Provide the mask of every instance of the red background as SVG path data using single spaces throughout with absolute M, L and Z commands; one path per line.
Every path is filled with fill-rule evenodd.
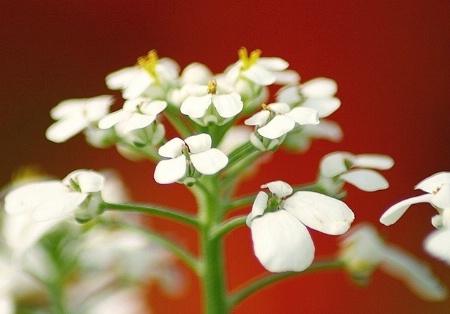
M 404 197 L 413 195 L 413 185 L 437 171 L 449 170 L 450 152 L 448 127 L 450 123 L 449 34 L 450 2 L 444 0 L 402 1 L 135 1 L 44 1 L 4 0 L 0 2 L 1 104 L 1 152 L 0 185 L 8 182 L 11 171 L 24 164 L 39 164 L 48 172 L 62 177 L 77 168 L 118 168 L 136 200 L 161 202 L 195 211 L 193 198 L 178 185 L 160 186 L 152 178 L 154 165 L 147 163 L 133 163 L 119 156 L 114 149 L 100 150 L 88 147 L 81 136 L 61 145 L 48 142 L 43 133 L 52 122 L 48 113 L 60 100 L 95 96 L 109 93 L 104 84 L 105 75 L 120 68 L 134 64 L 136 58 L 156 47 L 160 56 L 171 56 L 183 67 L 193 61 L 204 62 L 217 73 L 236 60 L 238 47 L 245 46 L 250 50 L 260 48 L 265 56 L 279 56 L 287 60 L 302 76 L 303 81 L 319 76 L 331 77 L 338 82 L 342 107 L 331 117 L 344 128 L 345 138 L 340 144 L 317 141 L 307 155 L 290 155 L 282 152 L 261 169 L 261 174 L 246 182 L 242 191 L 251 192 L 270 180 L 281 179 L 296 184 L 314 179 L 321 155 L 336 150 L 346 150 L 356 153 L 377 152 L 391 155 L 396 161 L 394 168 L 384 173 L 392 186 L 390 190 L 369 194 L 350 188 L 347 203 L 356 213 L 356 222 L 374 221 L 385 236 L 427 261 L 446 284 L 450 287 L 450 268 L 426 255 L 421 246 L 422 240 L 432 229 L 428 219 L 434 214 L 430 205 L 416 206 L 395 226 L 385 228 L 376 222 L 385 208 Z M 402 283 L 379 272 L 374 273 L 373 284 L 363 289 L 354 286 L 343 272 L 330 272 L 296 278 L 265 290 L 245 301 L 235 313 L 448 313 L 450 301 L 434 304 L 421 301 L 409 292 Z M 231 287 L 263 271 L 253 255 L 248 228 L 242 228 L 227 238 L 228 267 Z M 201 306 L 196 278 L 186 270 L 188 289 L 180 298 L 166 297 L 155 289 L 150 290 L 150 301 L 156 313 L 199 313 Z M 153 226 L 178 239 L 192 249 L 196 247 L 194 234 L 168 223 L 153 219 Z M 332 254 L 335 249 L 335 238 L 313 233 L 318 256 Z

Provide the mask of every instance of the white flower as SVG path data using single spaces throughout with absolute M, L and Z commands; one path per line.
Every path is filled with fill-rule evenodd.
M 386 244 L 376 231 L 372 226 L 363 224 L 352 229 L 343 239 L 340 244 L 341 248 L 340 253 L 340 257 L 355 280 L 365 284 L 370 276 L 377 267 L 388 274 L 402 281 L 415 293 L 421 298 L 432 301 L 439 301 L 444 299 L 447 294 L 446 290 L 435 277 L 427 266 L 419 261 L 409 254 L 394 246 Z
M 94 210 L 98 210 L 99 202 L 102 198 L 97 195 L 102 189 L 104 182 L 104 177 L 94 171 L 81 170 L 77 170 L 68 175 L 64 180 L 60 181 L 54 180 L 27 184 L 11 191 L 5 198 L 5 209 L 8 214 L 13 215 L 18 215 L 29 214 L 36 221 L 46 221 L 61 218 L 75 211 L 83 202 L 87 202 L 83 207 L 95 206 Z M 100 197 L 98 201 L 96 196 Z
M 194 173 L 191 173 L 195 168 L 199 173 L 208 175 L 215 174 L 226 166 L 228 162 L 227 156 L 221 151 L 215 148 L 211 148 L 212 141 L 210 135 L 206 134 L 199 134 L 186 138 L 184 141 L 179 138 L 174 138 L 159 148 L 158 153 L 162 156 L 170 159 L 160 161 L 156 166 L 154 174 L 155 181 L 161 184 L 166 184 L 175 182 L 186 176 L 190 177 Z M 188 168 L 191 163 L 194 169 Z
M 327 190 L 335 192 L 341 188 L 344 182 L 349 183 L 364 191 L 375 191 L 388 188 L 389 184 L 385 178 L 377 172 L 368 168 L 380 170 L 390 169 L 394 163 L 393 159 L 387 155 L 369 154 L 354 155 L 347 152 L 335 152 L 327 155 L 322 159 L 320 166 L 320 172 L 321 182 Z
M 46 132 L 46 137 L 51 141 L 58 143 L 65 141 L 92 125 L 96 126 L 97 122 L 109 112 L 109 109 L 113 102 L 113 97 L 104 95 L 92 98 L 84 99 L 72 99 L 66 100 L 60 103 L 50 111 L 50 114 L 53 119 L 58 121 L 51 125 Z
M 434 257 L 445 262 L 450 266 L 450 228 L 443 228 L 442 229 L 436 230 L 432 232 L 425 238 L 424 243 L 424 247 L 427 252 Z
M 274 83 L 283 84 L 293 83 L 299 81 L 299 75 L 294 71 L 286 71 L 289 64 L 283 59 L 274 57 L 270 58 L 260 58 L 261 50 L 255 50 L 248 55 L 246 48 L 242 47 L 238 52 L 240 60 L 230 67 L 226 72 L 226 80 L 232 84 L 236 84 L 239 80 L 240 75 L 241 76 L 260 86 L 266 86 Z
M 300 191 L 291 195 L 293 191 L 292 187 L 283 181 L 274 181 L 261 186 L 270 190 L 270 196 L 264 192 L 259 192 L 256 198 L 251 211 L 247 218 L 247 223 L 251 230 L 255 255 L 266 269 L 272 272 L 301 271 L 307 268 L 313 261 L 315 248 L 310 235 L 305 226 L 332 235 L 337 235 L 345 233 L 354 219 L 354 214 L 346 204 L 336 199 L 318 193 L 306 191 Z
M 293 130 L 296 125 L 317 124 L 319 123 L 317 112 L 316 110 L 308 108 L 297 107 L 292 109 L 286 103 L 272 103 L 268 105 L 263 104 L 263 110 L 255 114 L 251 117 L 245 120 L 245 125 L 251 125 L 258 126 L 257 131 L 263 137 L 271 139 L 276 139 L 286 134 L 290 131 Z
M 152 50 L 145 56 L 138 58 L 138 65 L 131 67 L 124 68 L 110 74 L 106 78 L 107 87 L 113 90 L 122 90 L 122 96 L 126 99 L 131 99 L 139 97 L 149 97 L 153 99 L 158 99 L 164 97 L 166 91 L 171 87 L 176 85 L 176 81 L 178 77 L 179 66 L 174 60 L 167 58 L 159 59 L 155 50 Z
M 162 112 L 166 108 L 167 104 L 165 101 L 159 100 L 152 101 L 152 100 L 145 98 L 134 98 L 134 99 L 125 100 L 123 108 L 106 116 L 99 121 L 98 125 L 100 129 L 107 129 L 115 125 L 120 124 L 122 130 L 120 133 L 124 134 L 134 130 L 144 128 L 148 126 L 156 120 L 158 114 Z
M 321 77 L 313 79 L 300 85 L 290 85 L 282 88 L 277 94 L 277 101 L 286 103 L 290 105 L 299 105 L 317 110 L 319 118 L 327 117 L 339 108 L 341 104 L 339 99 L 333 96 L 337 93 L 337 85 L 335 81 L 330 79 Z
M 181 103 L 180 111 L 191 118 L 200 118 L 206 115 L 208 110 L 212 103 L 217 112 L 221 117 L 226 119 L 234 117 L 242 111 L 243 105 L 240 95 L 230 89 L 220 88 L 215 80 L 210 80 L 207 86 L 199 85 L 188 85 L 187 89 L 189 96 Z
M 380 219 L 380 222 L 386 225 L 394 224 L 406 211 L 412 204 L 423 203 L 429 203 L 438 210 L 439 215 L 433 218 L 433 225 L 438 228 L 443 227 L 450 228 L 450 172 L 439 172 L 421 181 L 420 183 L 416 185 L 415 189 L 419 189 L 427 193 L 422 195 L 413 197 L 402 201 L 392 206 L 384 213 Z

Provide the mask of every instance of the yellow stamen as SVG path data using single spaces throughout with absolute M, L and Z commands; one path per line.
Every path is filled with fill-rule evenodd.
M 241 47 L 238 51 L 238 55 L 243 64 L 242 66 L 242 70 L 245 70 L 251 67 L 259 59 L 261 54 L 261 50 L 257 49 L 251 52 L 249 57 L 248 54 L 247 50 L 245 47 Z
M 156 50 L 150 50 L 146 56 L 139 57 L 137 60 L 138 65 L 145 69 L 150 75 L 156 78 L 157 77 L 155 71 L 157 62 L 159 61 L 158 55 Z
M 217 83 L 215 79 L 213 79 L 209 81 L 207 86 L 207 90 L 209 94 L 216 94 L 217 90 Z
M 266 110 L 271 111 L 270 108 L 267 104 L 263 103 L 262 102 L 261 106 L 263 110 Z

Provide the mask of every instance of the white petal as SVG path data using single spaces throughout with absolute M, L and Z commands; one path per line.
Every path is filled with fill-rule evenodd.
M 277 72 L 272 72 L 272 73 L 275 77 L 275 83 L 280 85 L 284 85 L 289 84 L 298 83 L 300 79 L 300 75 L 295 71 L 291 70 L 287 70 L 283 71 Z
M 337 110 L 340 107 L 341 103 L 339 99 L 334 97 L 332 98 L 309 98 L 305 100 L 302 104 L 302 107 L 306 107 L 310 108 L 315 109 L 318 113 L 319 118 L 327 117 Z
M 333 152 L 323 157 L 323 158 L 320 164 L 320 174 L 325 177 L 332 178 L 347 171 L 348 169 L 345 161 L 351 161 L 355 158 L 352 154 L 345 152 Z
M 303 126 L 303 132 L 312 138 L 319 138 L 326 139 L 330 141 L 337 142 L 341 140 L 343 136 L 343 132 L 339 125 L 335 122 L 324 119 L 322 119 L 319 124 L 315 125 L 307 125 Z
M 213 102 L 214 106 L 221 117 L 226 118 L 230 118 L 235 116 L 241 112 L 243 108 L 243 103 L 242 103 L 240 95 L 236 93 L 232 93 L 230 94 L 213 96 Z
M 189 148 L 189 152 L 194 154 L 206 151 L 210 149 L 212 144 L 211 136 L 210 135 L 205 133 L 201 133 L 201 134 L 191 136 L 185 139 L 185 143 L 187 144 Z
M 109 89 L 116 90 L 124 89 L 128 84 L 131 79 L 137 74 L 143 70 L 140 67 L 136 66 L 134 67 L 127 67 L 114 72 L 106 76 L 106 84 Z
M 287 183 L 283 181 L 275 181 L 267 183 L 261 186 L 261 188 L 268 188 L 273 194 L 279 198 L 283 198 L 292 194 L 293 190 L 291 186 Z
M 333 198 L 319 193 L 307 191 L 300 191 L 295 193 L 284 201 L 282 206 L 289 212 L 299 219 L 302 223 L 309 227 L 324 233 L 334 235 L 344 234 L 349 228 L 354 219 L 354 215 L 350 208 L 343 202 Z
M 147 102 L 143 103 L 140 108 L 141 112 L 146 115 L 155 116 L 163 111 L 167 106 L 167 102 L 166 101 L 158 100 L 154 100 L 156 101 Z
M 401 280 L 414 292 L 421 298 L 432 301 L 439 301 L 445 299 L 447 295 L 446 289 L 439 282 L 427 266 L 405 252 L 392 246 L 385 248 L 385 253 L 384 258 L 380 266 L 381 269 L 392 276 Z
M 284 115 L 277 115 L 267 124 L 257 130 L 260 135 L 266 138 L 273 139 L 279 138 L 284 135 L 290 131 L 295 127 L 295 123 L 293 119 Z
M 377 172 L 373 170 L 367 169 L 354 169 L 356 170 L 351 170 L 339 176 L 341 177 L 339 178 L 351 184 L 364 191 L 371 192 L 379 190 L 388 189 L 389 185 L 388 181 L 381 175 Z
M 424 191 L 429 193 L 433 193 L 437 192 L 437 189 L 441 187 L 444 184 L 450 184 L 450 172 L 439 172 L 428 177 L 417 184 L 415 188 L 420 189 Z
M 425 250 L 434 257 L 443 261 L 450 265 L 450 229 L 443 229 L 439 230 L 436 230 L 432 232 L 425 238 L 424 245 Z
M 186 156 L 182 155 L 175 158 L 167 160 L 163 160 L 159 162 L 156 166 L 154 174 L 154 178 L 157 183 L 164 184 L 174 183 L 184 177 L 186 172 Z
M 266 269 L 272 272 L 297 271 L 302 271 L 311 265 L 314 257 L 314 245 L 310 236 L 304 225 L 289 213 L 283 210 L 272 213 L 268 213 L 259 218 L 255 218 L 252 223 L 251 229 L 254 251 L 257 258 Z
M 276 97 L 276 101 L 288 104 L 295 104 L 301 101 L 302 98 L 300 97 L 299 92 L 298 85 L 291 85 L 283 87 L 277 92 Z
M 194 62 L 185 67 L 182 73 L 181 72 L 180 81 L 182 85 L 184 85 L 188 83 L 201 84 L 207 84 L 210 79 L 211 79 L 213 75 L 209 68 L 203 64 L 195 62 Z
M 144 70 L 141 70 L 134 75 L 128 83 L 124 90 L 123 91 L 123 97 L 126 99 L 130 99 L 140 97 L 151 84 L 154 83 L 154 79 L 151 77 L 149 73 Z
M 144 115 L 145 114 L 136 113 L 132 113 L 126 122 L 124 130 L 124 134 L 134 130 L 144 128 L 148 126 L 154 121 L 155 121 L 156 116 Z
M 163 157 L 172 158 L 178 157 L 182 154 L 182 150 L 185 146 L 185 145 L 184 141 L 179 138 L 173 138 L 158 149 L 158 154 Z
M 82 171 L 78 172 L 77 170 L 77 174 L 74 178 L 77 182 L 79 186 L 82 193 L 85 193 L 100 192 L 103 188 L 105 181 L 105 177 L 100 174 L 96 172 L 92 171 Z M 69 178 L 73 175 L 69 174 L 68 177 Z
M 439 190 L 439 191 L 432 196 L 431 203 L 438 208 L 443 209 L 449 209 L 450 211 L 450 184 L 444 184 Z
M 270 103 L 268 106 L 270 110 L 271 111 L 277 114 L 285 114 L 289 112 L 290 112 L 291 109 L 289 105 L 285 103 L 281 102 L 276 102 L 274 103 Z
M 270 112 L 267 110 L 263 110 L 256 113 L 249 118 L 244 121 L 244 124 L 248 125 L 261 126 L 265 125 L 270 116 Z
M 257 195 L 253 204 L 251 212 L 247 217 L 246 222 L 248 227 L 249 226 L 250 228 L 253 219 L 257 217 L 262 216 L 266 208 L 267 208 L 268 196 L 265 192 L 260 191 Z
M 337 85 L 335 81 L 328 78 L 320 77 L 321 78 L 316 78 L 309 81 L 301 85 L 301 91 L 303 95 L 309 98 L 314 97 L 329 97 L 334 95 L 337 91 Z
M 88 126 L 88 122 L 84 118 L 83 116 L 79 115 L 75 115 L 70 117 L 60 120 L 51 125 L 46 131 L 46 136 L 48 140 L 58 143 L 64 142 L 74 136 L 80 132 Z
M 289 63 L 283 59 L 276 57 L 262 57 L 264 58 L 259 58 L 256 63 L 256 64 L 261 66 L 268 70 L 273 71 L 281 71 L 286 69 L 289 65 Z
M 274 83 L 276 78 L 272 73 L 268 71 L 264 68 L 255 64 L 248 69 L 241 72 L 242 75 L 251 81 L 259 85 L 264 86 L 270 85 Z
M 69 99 L 61 102 L 55 107 L 50 111 L 50 115 L 54 120 L 58 120 L 75 115 L 83 115 L 83 112 L 86 102 L 87 99 Z
M 224 153 L 217 149 L 213 148 L 203 152 L 195 154 L 191 154 L 190 157 L 193 165 L 200 173 L 208 175 L 216 173 L 222 169 L 227 165 L 228 161 L 228 157 Z
M 300 125 L 304 125 L 308 124 L 310 125 L 314 125 L 319 123 L 318 114 L 318 112 L 314 109 L 306 107 L 296 107 L 285 115 L 291 118 L 297 123 Z
M 44 221 L 61 218 L 67 215 L 75 210 L 86 198 L 87 194 L 76 192 L 70 192 L 62 194 L 55 195 L 40 204 L 32 213 L 32 219 L 37 222 Z
M 206 94 L 208 95 L 200 96 L 189 96 L 185 99 L 181 105 L 180 109 L 181 113 L 185 114 L 192 118 L 200 118 L 204 116 L 206 112 L 206 111 L 211 104 L 212 100 L 212 98 L 210 94 Z
M 406 199 L 392 206 L 381 216 L 380 221 L 383 224 L 387 226 L 391 225 L 398 221 L 400 218 L 412 204 L 415 204 L 425 202 L 431 202 L 431 195 L 429 194 L 422 195 Z
M 5 211 L 11 215 L 20 215 L 33 210 L 39 206 L 43 202 L 51 198 L 55 195 L 63 194 L 69 192 L 69 189 L 59 181 L 48 181 L 44 182 L 40 182 L 27 184 L 16 189 L 7 194 L 5 198 Z
M 86 104 L 84 110 L 84 114 L 86 118 L 89 122 L 96 122 L 103 117 L 109 112 L 109 109 L 115 99 L 112 96 L 104 95 L 99 96 L 87 99 Z
M 240 69 L 242 65 L 242 62 L 240 61 L 236 62 L 236 63 L 225 70 L 226 76 L 225 74 L 225 79 L 229 84 L 233 84 L 238 80 L 240 72 Z
M 99 129 L 108 129 L 113 126 L 129 118 L 130 114 L 129 112 L 125 111 L 122 109 L 119 110 L 114 112 L 107 115 L 103 118 L 99 120 L 98 125 Z
M 371 154 L 359 154 L 361 155 L 356 155 L 353 161 L 353 167 L 368 168 L 383 170 L 390 169 L 394 164 L 394 160 L 389 156 L 385 155 Z

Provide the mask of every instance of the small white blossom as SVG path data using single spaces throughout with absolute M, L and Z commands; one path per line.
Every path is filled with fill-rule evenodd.
M 268 270 L 272 272 L 301 271 L 309 267 L 313 260 L 315 248 L 310 235 L 305 226 L 330 235 L 337 235 L 345 233 L 354 219 L 354 214 L 346 204 L 336 199 L 315 192 L 301 191 L 292 194 L 293 190 L 291 186 L 282 181 L 274 181 L 261 186 L 269 189 L 270 195 L 264 192 L 259 192 L 256 198 L 251 211 L 247 218 L 247 224 L 251 229 L 254 251 L 261 264 Z
M 377 172 L 371 169 L 384 170 L 389 169 L 393 166 L 394 162 L 392 158 L 386 155 L 370 154 L 353 155 L 347 152 L 336 152 L 326 155 L 322 160 L 320 166 L 320 180 L 323 186 L 328 190 L 332 192 L 336 192 L 340 190 L 345 181 L 364 191 L 375 191 L 388 188 L 389 184 L 385 178 Z
M 96 194 L 102 190 L 104 182 L 104 177 L 94 171 L 78 170 L 73 172 L 61 181 L 54 180 L 27 184 L 11 191 L 5 198 L 5 209 L 8 214 L 13 215 L 18 215 L 29 214 L 36 221 L 46 221 L 61 218 L 75 211 L 84 201 L 88 202 L 82 206 L 85 207 L 94 206 L 96 211 L 102 197 Z
M 345 264 L 347 269 L 357 282 L 366 283 L 370 276 L 377 267 L 386 273 L 402 281 L 415 293 L 420 297 L 426 300 L 433 301 L 440 301 L 447 297 L 447 291 L 438 281 L 427 266 L 406 252 L 392 245 L 385 243 L 372 226 L 363 224 L 351 229 L 349 233 L 345 235 L 340 244 L 340 258 Z
M 162 112 L 166 108 L 167 104 L 165 101 L 159 100 L 152 101 L 152 100 L 145 98 L 134 98 L 134 99 L 125 100 L 123 108 L 104 117 L 99 121 L 98 125 L 100 129 L 107 129 L 115 125 L 120 125 L 121 131 L 118 133 L 125 134 L 134 130 L 144 128 L 148 126 L 156 120 L 158 114 Z
M 286 103 L 272 103 L 268 105 L 263 104 L 263 110 L 255 114 L 243 122 L 247 125 L 251 125 L 258 126 L 257 131 L 263 137 L 270 139 L 276 139 L 286 134 L 290 131 L 293 130 L 296 125 L 317 124 L 319 123 L 317 112 L 316 110 L 308 108 L 297 107 L 292 109 Z
M 438 228 L 443 227 L 450 228 L 450 172 L 439 172 L 421 181 L 415 188 L 426 192 L 426 194 L 409 198 L 398 203 L 392 206 L 384 213 L 380 219 L 380 222 L 386 225 L 392 225 L 402 216 L 411 205 L 419 203 L 429 203 L 438 210 L 439 215 L 433 218 L 433 225 Z
M 285 60 L 276 57 L 268 58 L 260 58 L 261 50 L 255 50 L 248 55 L 246 48 L 242 47 L 238 52 L 240 60 L 226 70 L 226 80 L 232 84 L 238 83 L 240 76 L 241 76 L 258 85 L 263 86 L 270 85 L 274 83 L 283 84 L 293 83 L 299 81 L 299 75 L 294 71 L 286 70 L 289 65 Z
M 295 105 L 299 105 L 310 108 L 315 109 L 318 113 L 319 118 L 327 117 L 339 108 L 341 104 L 340 100 L 334 96 L 337 91 L 337 85 L 335 81 L 327 78 L 316 78 L 299 85 L 291 85 L 284 87 L 278 91 L 276 98 L 278 102 L 283 102 L 292 106 Z
M 215 174 L 226 166 L 228 162 L 227 156 L 221 151 L 215 148 L 211 148 L 212 141 L 210 135 L 206 134 L 199 134 L 188 137 L 184 141 L 179 138 L 174 138 L 159 148 L 158 152 L 160 156 L 165 157 L 170 159 L 163 160 L 158 163 L 155 169 L 154 176 L 156 182 L 163 184 L 173 183 L 181 179 L 187 175 L 189 177 L 194 174 L 190 171 L 196 169 L 199 173 L 207 175 Z M 190 168 L 191 163 L 194 169 Z
M 203 85 L 186 85 L 189 96 L 182 102 L 180 109 L 181 113 L 187 115 L 191 118 L 196 119 L 201 118 L 207 115 L 207 110 L 213 105 L 220 117 L 227 119 L 235 116 L 241 112 L 243 108 L 243 104 L 240 95 L 228 88 L 220 88 L 215 80 L 211 80 L 207 86 Z
M 109 109 L 113 102 L 113 97 L 104 95 L 92 98 L 84 99 L 72 99 L 66 100 L 60 103 L 50 111 L 50 114 L 53 119 L 58 121 L 51 125 L 46 132 L 46 137 L 51 141 L 58 143 L 64 142 L 92 125 L 96 126 L 98 121 L 109 113 Z
M 122 96 L 126 99 L 131 99 L 141 97 L 149 97 L 153 99 L 161 99 L 170 88 L 176 85 L 179 69 L 178 64 L 173 60 L 169 58 L 165 58 L 159 59 L 156 51 L 152 50 L 145 56 L 139 58 L 136 66 L 124 68 L 110 74 L 106 78 L 107 87 L 113 90 L 122 90 Z

